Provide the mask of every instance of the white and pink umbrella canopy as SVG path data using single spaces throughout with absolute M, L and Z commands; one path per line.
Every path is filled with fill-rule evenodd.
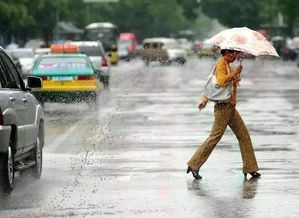
M 238 28 L 233 28 L 225 30 L 217 34 L 203 43 L 212 44 L 222 49 L 227 49 L 239 51 L 250 54 L 256 56 L 274 56 L 279 57 L 279 56 L 275 49 L 267 39 L 260 33 L 256 31 L 250 29 L 246 27 L 242 27 Z

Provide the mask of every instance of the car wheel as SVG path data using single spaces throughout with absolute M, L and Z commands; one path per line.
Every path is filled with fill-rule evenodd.
M 108 88 L 109 86 L 109 77 L 105 77 L 104 76 L 103 81 L 104 88 Z
M 88 100 L 87 98 L 87 103 L 91 109 L 97 109 L 99 105 L 99 100 L 97 96 L 99 95 L 96 93 L 94 93 Z
M 178 59 L 176 60 L 179 64 L 184 65 L 186 63 L 186 59 L 182 57 L 178 57 L 180 58 L 176 58 Z
M 38 133 L 38 135 L 36 141 L 36 146 L 34 149 L 34 159 L 36 163 L 34 166 L 33 171 L 33 177 L 40 179 L 41 175 L 42 175 L 43 157 L 43 151 L 44 133 L 44 128 L 42 123 L 41 122 L 40 127 Z
M 15 178 L 14 169 L 14 160 L 13 153 L 11 147 L 11 142 L 9 146 L 7 152 L 3 154 L 3 158 L 1 158 L 0 171 L 1 181 L 1 185 L 3 192 L 9 194 L 13 190 L 14 184 L 14 176 Z

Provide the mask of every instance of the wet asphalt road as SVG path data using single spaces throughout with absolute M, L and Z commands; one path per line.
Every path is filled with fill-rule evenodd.
M 208 135 L 213 121 L 213 104 L 209 103 L 206 109 L 200 112 L 196 109 L 205 78 L 213 67 L 213 60 L 189 60 L 185 67 L 177 66 L 162 67 L 157 65 L 146 67 L 139 61 L 120 64 L 112 69 L 111 89 L 102 91 L 99 110 L 93 109 L 84 104 L 45 104 L 46 130 L 46 143 L 44 149 L 43 177 L 38 182 L 29 177 L 17 175 L 14 192 L 9 197 L 0 197 L 0 217 L 171 217 L 299 217 L 299 137 L 298 133 L 299 115 L 299 72 L 294 63 L 275 61 L 243 61 L 243 72 L 237 108 L 242 116 L 251 134 L 262 178 L 255 180 L 244 180 L 241 169 L 242 163 L 237 141 L 231 130 L 227 129 L 225 135 L 201 170 L 202 180 L 194 182 L 191 176 L 185 173 L 186 163 L 200 144 Z

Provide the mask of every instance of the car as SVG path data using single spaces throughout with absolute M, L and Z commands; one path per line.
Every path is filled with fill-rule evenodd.
M 141 53 L 141 57 L 147 66 L 152 62 L 157 61 L 163 64 L 167 63 L 169 59 L 168 53 L 167 53 L 166 49 L 164 49 L 162 48 L 163 44 L 159 39 L 153 38 L 148 38 L 143 40 L 143 48 L 140 53 Z
M 162 38 L 150 38 L 144 39 L 143 44 L 143 49 L 141 52 L 141 56 L 143 60 L 146 64 L 147 66 L 150 62 L 157 61 L 158 61 L 163 64 L 169 64 L 173 62 L 177 62 L 183 65 L 186 61 L 186 53 L 184 49 L 180 48 L 180 47 L 176 40 L 172 38 L 164 38 L 160 37 Z
M 292 60 L 292 61 L 296 60 L 298 53 L 297 55 L 296 49 L 288 47 L 286 47 L 282 49 L 282 53 L 281 55 L 284 61 L 285 60 Z
M 193 56 L 194 54 L 194 43 L 185 38 L 178 38 L 177 40 L 181 48 L 186 51 L 187 56 Z
M 85 29 L 82 39 L 89 41 L 100 40 L 108 56 L 109 56 L 110 62 L 113 65 L 117 65 L 119 60 L 117 44 L 118 31 L 118 27 L 112 23 L 108 22 L 94 22 L 96 23 L 91 23 L 86 26 Z
M 198 52 L 197 56 L 200 58 L 205 58 L 205 57 L 217 59 L 220 55 L 219 50 L 216 46 L 209 44 L 205 44 L 205 42 L 202 46 L 202 47 Z
M 111 64 L 109 58 L 106 54 L 102 44 L 100 41 L 74 41 L 70 43 L 79 47 L 80 52 L 86 54 L 90 59 L 95 69 L 102 71 L 100 78 L 103 83 L 106 89 L 109 85 L 111 66 Z
M 29 48 L 18 48 L 14 49 L 8 50 L 8 52 L 14 59 L 18 59 L 21 66 L 21 70 L 22 78 L 27 78 L 30 73 L 32 67 L 34 62 L 34 56 L 33 49 Z
M 128 33 L 120 33 L 118 40 L 118 50 L 119 58 L 123 60 L 129 61 L 135 57 L 136 57 L 137 53 L 137 38 L 135 34 L 130 32 L 126 32 Z
M 15 172 L 30 168 L 34 177 L 39 178 L 41 177 L 42 169 L 42 153 L 44 142 L 44 125 L 43 108 L 38 102 L 34 95 L 30 93 L 31 88 L 42 88 L 42 81 L 39 77 L 28 76 L 26 86 L 20 74 L 11 60 L 3 48 L 0 48 L 0 187 L 4 193 L 11 193 L 14 187 Z
M 172 38 L 165 38 L 161 40 L 163 43 L 162 48 L 166 49 L 166 50 L 168 54 L 170 64 L 171 63 L 175 62 L 176 63 L 182 64 L 182 65 L 186 63 L 187 59 L 187 54 L 186 52 L 177 41 L 176 39 Z
M 51 53 L 42 55 L 36 60 L 32 70 L 32 75 L 41 77 L 43 81 L 43 88 L 39 90 L 34 91 L 36 98 L 43 104 L 46 102 L 60 102 L 69 103 L 81 101 L 84 101 L 91 104 L 97 103 L 97 96 L 102 86 L 99 78 L 101 71 L 94 69 L 94 68 L 88 56 L 84 54 L 79 53 L 79 48 L 75 45 L 53 44 L 51 47 Z

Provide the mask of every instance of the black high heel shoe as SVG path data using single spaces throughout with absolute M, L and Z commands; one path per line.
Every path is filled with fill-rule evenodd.
M 261 174 L 257 172 L 251 172 L 253 173 L 249 173 L 252 177 L 253 178 L 257 178 L 261 177 Z M 246 178 L 247 177 L 247 173 L 244 173 L 244 177 Z
M 193 177 L 197 180 L 202 178 L 199 174 L 199 170 L 192 170 L 192 168 L 188 166 L 186 173 L 189 174 L 187 173 L 192 172 Z

